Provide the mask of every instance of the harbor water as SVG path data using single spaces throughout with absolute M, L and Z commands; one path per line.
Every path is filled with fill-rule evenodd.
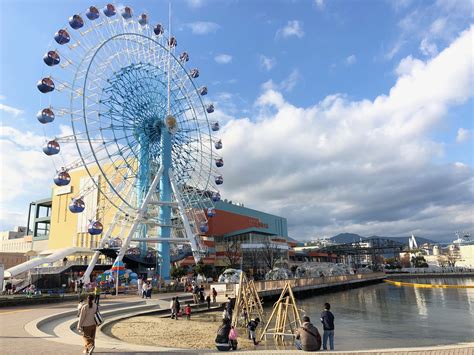
M 418 288 L 407 286 L 400 287 L 385 283 L 381 283 L 359 288 L 300 299 L 298 304 L 310 317 L 313 324 L 317 326 L 318 330 L 322 333 L 322 328 L 319 318 L 325 302 L 330 302 L 335 318 L 335 344 L 336 350 L 363 350 L 383 348 L 411 347 L 456 344 L 464 342 L 474 342 L 474 288 Z M 403 282 L 460 285 L 474 285 L 474 278 L 427 278 L 403 279 Z

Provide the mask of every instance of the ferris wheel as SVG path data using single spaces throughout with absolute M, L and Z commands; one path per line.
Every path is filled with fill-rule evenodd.
M 213 203 L 220 200 L 218 188 L 224 181 L 219 169 L 225 163 L 217 151 L 222 148 L 222 141 L 214 136 L 220 129 L 219 122 L 207 119 L 214 111 L 214 105 L 203 100 L 209 89 L 199 83 L 200 73 L 197 68 L 188 68 L 189 55 L 186 51 L 178 52 L 178 40 L 170 34 L 171 20 L 167 30 L 162 24 L 150 22 L 148 14 L 134 15 L 131 7 L 108 4 L 102 9 L 90 5 L 84 13 L 73 14 L 69 19 L 69 24 L 55 33 L 52 45 L 43 58 L 45 65 L 51 71 L 39 80 L 37 87 L 44 96 L 42 107 L 37 116 L 39 122 L 49 129 L 43 152 L 53 159 L 57 171 L 53 182 L 60 187 L 70 184 L 72 170 L 84 167 L 91 178 L 74 193 L 68 209 L 73 213 L 83 213 L 87 208 L 88 195 L 96 193 L 102 202 L 94 206 L 87 233 L 102 236 L 99 248 L 119 229 L 123 243 L 116 262 L 120 262 L 131 242 L 139 242 L 143 250 L 147 241 L 159 241 L 158 250 L 163 261 L 162 272 L 165 278 L 169 275 L 169 241 L 178 239 L 190 243 L 196 262 L 203 256 L 203 248 L 199 236 L 208 230 L 207 220 L 215 215 Z M 104 224 L 104 217 L 111 206 L 115 213 L 108 226 Z M 97 251 L 85 276 L 89 276 L 99 256 Z

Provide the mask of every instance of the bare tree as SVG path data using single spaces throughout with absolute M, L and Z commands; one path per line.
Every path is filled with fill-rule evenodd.
M 224 258 L 225 256 L 224 262 L 227 268 L 235 268 L 239 265 L 241 256 L 241 250 L 240 245 L 238 241 L 232 240 L 226 240 L 224 244 Z
M 259 253 L 266 268 L 270 269 L 271 270 L 275 267 L 281 256 L 281 250 L 279 249 L 277 244 L 272 242 L 270 239 L 267 239 L 262 242 L 263 246 L 259 249 Z

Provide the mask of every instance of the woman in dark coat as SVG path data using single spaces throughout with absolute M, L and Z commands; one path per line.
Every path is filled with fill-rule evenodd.
M 229 351 L 231 347 L 229 339 L 229 334 L 231 330 L 231 320 L 227 318 L 224 318 L 223 321 L 222 325 L 219 327 L 215 341 L 216 345 L 216 348 L 220 351 Z

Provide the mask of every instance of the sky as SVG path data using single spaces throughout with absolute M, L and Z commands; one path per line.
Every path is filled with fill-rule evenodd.
M 453 1 L 261 0 L 183 0 L 172 2 L 172 24 L 180 49 L 190 52 L 190 66 L 200 68 L 199 84 L 206 84 L 216 108 L 213 118 L 221 121 L 224 160 L 222 196 L 226 199 L 287 218 L 290 237 L 302 240 L 351 232 L 366 236 L 418 236 L 441 241 L 453 240 L 455 231 L 473 231 L 474 220 L 473 33 L 473 1 Z M 46 135 L 35 117 L 41 106 L 41 96 L 35 85 L 46 69 L 41 57 L 48 49 L 57 29 L 66 26 L 68 17 L 93 5 L 86 1 L 65 1 L 1 0 L 0 5 L 0 112 L 2 125 L 0 135 L 0 231 L 26 224 L 29 202 L 49 196 L 55 168 L 41 150 Z M 168 23 L 168 1 L 135 1 L 125 3 L 137 13 L 148 12 L 152 22 Z

